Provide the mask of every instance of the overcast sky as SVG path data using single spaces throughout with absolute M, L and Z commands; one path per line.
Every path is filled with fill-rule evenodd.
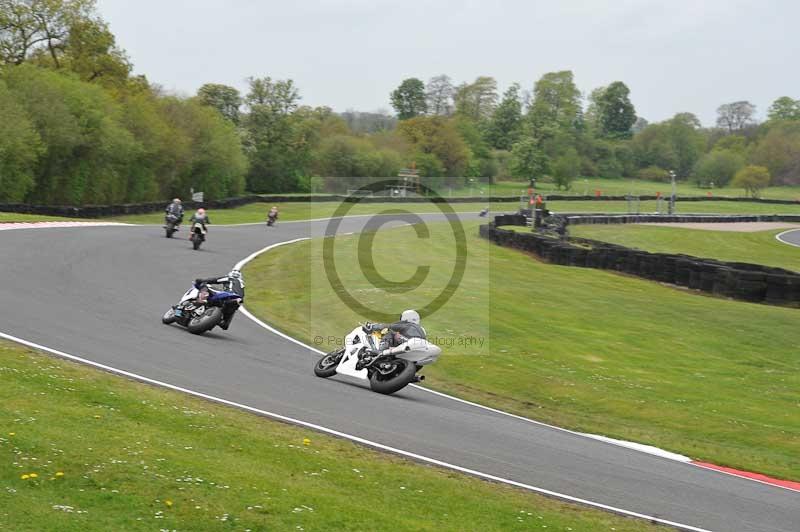
M 192 94 L 205 82 L 224 83 L 244 90 L 248 75 L 295 79 L 305 104 L 331 106 L 335 111 L 390 109 L 389 94 L 404 78 L 415 76 L 423 80 L 445 72 L 458 84 L 484 74 L 497 78 L 501 91 L 515 81 L 528 90 L 544 72 L 572 69 L 580 90 L 586 95 L 594 88 L 620 79 L 628 85 L 638 114 L 654 122 L 684 111 L 696 113 L 706 126 L 714 123 L 718 104 L 745 99 L 756 104 L 760 118 L 774 99 L 785 94 L 800 99 L 800 33 L 800 1 L 794 0 L 546 0 L 319 0 L 315 1 L 197 0 L 98 0 L 99 10 L 134 63 L 135 71 L 177 93 Z

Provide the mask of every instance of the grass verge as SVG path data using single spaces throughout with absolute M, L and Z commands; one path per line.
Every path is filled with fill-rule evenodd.
M 715 202 L 684 202 L 678 204 L 678 213 L 755 214 L 800 214 L 800 205 L 775 205 L 745 202 L 713 201 Z M 326 218 L 332 216 L 339 206 L 339 202 L 324 202 L 312 203 L 290 202 L 277 204 L 281 213 L 279 222 Z M 213 222 L 219 225 L 264 222 L 271 203 L 254 203 L 230 209 L 208 210 Z M 627 202 L 594 200 L 592 201 L 556 201 L 548 202 L 548 207 L 555 212 L 629 213 Z M 347 214 L 354 215 L 374 214 L 391 208 L 398 208 L 418 213 L 440 212 L 436 205 L 428 202 L 398 204 L 394 203 L 361 204 L 353 207 Z M 74 221 L 79 219 L 48 216 L 0 212 L 0 222 Z M 106 219 L 109 221 L 140 224 L 163 224 L 163 213 L 157 212 L 148 214 L 117 216 Z M 455 212 L 472 212 L 476 213 L 485 207 L 485 203 L 450 203 Z M 515 212 L 521 205 L 516 202 L 489 203 L 492 212 Z M 642 201 L 639 206 L 639 211 L 643 213 L 656 212 L 656 201 Z
M 0 528 L 17 531 L 160 530 L 504 530 L 545 526 L 557 530 L 608 530 L 627 531 L 656 529 L 648 524 L 560 502 L 515 489 L 374 452 L 351 443 L 214 404 L 126 380 L 95 370 L 33 352 L 14 344 L 0 341 L 0 415 L 2 460 L 0 464 Z
M 723 201 L 697 201 L 693 202 L 677 202 L 676 214 L 789 214 L 800 215 L 800 205 L 780 205 L 751 202 Z M 591 201 L 555 201 L 547 202 L 547 206 L 551 211 L 560 212 L 619 213 L 621 214 L 637 213 L 636 207 L 629 210 L 627 201 L 609 201 L 593 200 Z M 638 213 L 645 214 L 657 213 L 657 206 L 655 201 L 641 201 L 638 208 Z M 666 204 L 661 208 L 666 212 Z
M 599 189 L 603 195 L 654 195 L 658 192 L 667 197 L 671 191 L 670 183 L 657 182 L 635 179 L 579 178 L 573 181 L 572 188 L 568 191 L 558 190 L 552 182 L 538 181 L 537 186 L 537 192 L 544 194 L 592 195 Z M 482 184 L 471 189 L 467 187 L 452 190 L 453 195 L 473 195 L 482 189 L 484 194 L 501 195 L 514 195 L 527 193 L 528 182 L 499 181 L 492 185 Z M 746 191 L 740 188 L 726 187 L 712 189 L 702 189 L 690 182 L 679 182 L 676 187 L 678 195 L 689 196 L 706 196 L 709 191 L 715 196 L 742 197 L 747 197 Z M 762 190 L 761 197 L 772 199 L 800 200 L 800 186 L 772 186 Z M 446 195 L 450 192 L 442 189 L 441 194 Z
M 477 222 L 467 224 L 468 267 L 455 295 L 440 311 L 423 318 L 429 334 L 452 340 L 438 363 L 426 369 L 428 387 L 568 428 L 651 444 L 696 458 L 791 479 L 800 478 L 800 418 L 797 399 L 800 394 L 800 333 L 797 310 L 716 299 L 613 273 L 541 263 L 517 251 L 495 246 L 477 237 Z M 341 334 L 365 319 L 342 303 L 325 279 L 320 239 L 278 248 L 247 265 L 248 309 L 288 333 L 310 344 L 319 335 Z M 423 245 L 410 227 L 377 232 L 372 252 L 376 271 L 394 283 L 410 277 L 420 263 L 429 265 L 432 282 L 446 283 L 453 263 L 448 225 L 430 224 L 430 244 Z M 336 237 L 335 256 L 344 287 L 367 303 L 395 311 L 422 306 L 434 291 L 423 286 L 407 293 L 387 293 L 369 283 L 358 266 L 358 235 Z M 474 337 L 488 340 L 482 347 L 457 340 Z
M 688 202 L 679 204 L 679 212 L 733 214 L 800 214 L 800 205 L 774 205 L 754 203 L 730 202 Z M 255 203 L 230 209 L 208 210 L 213 224 L 260 223 L 266 221 L 266 214 L 272 204 L 264 203 Z M 287 203 L 277 204 L 281 212 L 279 222 L 326 218 L 332 216 L 340 205 L 338 202 L 320 202 L 318 203 Z M 548 207 L 557 212 L 595 212 L 628 213 L 627 203 L 623 201 L 554 201 L 548 203 Z M 436 205 L 428 202 L 418 203 L 392 203 L 358 204 L 349 211 L 347 215 L 359 215 L 379 213 L 387 209 L 401 209 L 417 213 L 441 212 Z M 163 224 L 163 213 L 150 213 L 148 214 L 113 217 L 109 221 L 145 224 Z M 475 203 L 449 203 L 455 212 L 478 212 L 487 204 Z M 492 212 L 516 212 L 520 205 L 515 201 L 489 204 Z M 641 202 L 640 212 L 655 212 L 657 203 L 653 202 Z
M 684 254 L 701 257 L 737 262 L 746 262 L 771 266 L 800 271 L 800 249 L 781 243 L 774 237 L 786 229 L 751 232 L 716 231 L 681 228 L 633 225 L 609 226 L 577 225 L 570 228 L 570 235 L 593 239 L 658 253 Z
M 271 205 L 278 205 L 280 213 L 278 224 L 282 222 L 332 217 L 340 205 L 340 202 L 326 202 L 312 203 L 290 202 L 288 203 L 254 203 L 230 209 L 208 209 L 209 216 L 214 224 L 262 223 L 266 222 L 266 215 Z M 402 209 L 417 213 L 441 212 L 435 204 L 428 202 L 420 203 L 367 203 L 355 205 L 347 214 L 352 215 L 375 214 L 390 209 Z M 129 223 L 154 224 L 162 224 L 164 219 L 163 213 L 152 213 L 148 214 L 114 217 L 108 220 Z M 471 203 L 452 203 L 452 208 L 458 212 L 473 212 L 477 214 L 487 204 Z M 516 211 L 519 207 L 517 203 L 498 203 L 490 205 L 492 210 L 503 211 Z
M 21 222 L 31 222 L 54 221 L 88 221 L 83 219 L 69 218 L 43 215 L 25 214 L 9 212 L 0 212 L 0 223 Z

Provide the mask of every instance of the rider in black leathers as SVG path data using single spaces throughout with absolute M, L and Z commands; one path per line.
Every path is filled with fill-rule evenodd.
M 166 206 L 165 211 L 165 215 L 173 214 L 177 217 L 177 221 L 175 225 L 176 231 L 182 221 L 184 214 L 184 208 L 180 199 L 175 197 L 171 203 Z
M 385 334 L 381 343 L 381 352 L 397 346 L 412 338 L 419 338 L 426 339 L 427 335 L 425 329 L 421 326 L 419 314 L 413 310 L 407 310 L 403 312 L 399 321 L 390 324 L 380 323 L 369 323 L 365 324 L 365 328 L 370 332 L 388 329 L 387 335 Z
M 242 275 L 239 271 L 234 269 L 226 275 L 221 277 L 215 277 L 203 279 L 199 278 L 194 280 L 194 286 L 202 293 L 203 288 L 210 284 L 217 285 L 221 285 L 223 290 L 236 293 L 243 301 L 245 294 L 245 284 Z M 219 325 L 223 330 L 227 330 L 235 314 L 235 310 L 223 314 L 223 318 Z

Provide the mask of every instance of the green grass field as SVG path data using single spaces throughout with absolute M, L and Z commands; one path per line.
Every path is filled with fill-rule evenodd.
M 278 205 L 280 213 L 278 223 L 284 222 L 332 217 L 341 204 L 337 202 L 320 202 L 318 203 L 254 203 L 230 209 L 207 209 L 213 224 L 264 223 L 269 209 L 272 205 Z M 354 205 L 347 215 L 375 214 L 390 209 L 402 209 L 417 213 L 440 212 L 439 207 L 429 202 L 403 204 L 379 203 Z M 114 221 L 132 223 L 153 224 L 163 224 L 164 217 L 162 212 L 149 214 L 115 217 L 108 219 Z M 457 212 L 473 212 L 478 213 L 487 204 L 469 203 L 454 203 L 450 206 Z M 518 203 L 497 203 L 490 206 L 492 210 L 505 211 L 516 211 L 519 207 Z
M 671 184 L 634 179 L 577 178 L 569 191 L 557 190 L 553 183 L 540 180 L 537 184 L 537 192 L 545 194 L 594 195 L 596 190 L 600 190 L 603 195 L 653 195 L 659 192 L 666 196 L 671 193 Z M 452 191 L 452 195 L 476 195 L 481 189 L 486 194 L 502 196 L 507 195 L 527 194 L 528 182 L 499 181 L 491 185 L 482 183 L 471 188 L 463 187 Z M 693 196 L 706 196 L 709 191 L 715 196 L 746 197 L 745 189 L 728 187 L 716 188 L 712 190 L 699 188 L 692 182 L 679 182 L 676 187 L 678 195 Z M 776 186 L 763 189 L 760 197 L 776 199 L 800 200 L 800 186 Z M 448 195 L 450 191 L 446 189 L 439 192 L 443 195 Z
M 694 202 L 677 202 L 676 209 L 676 214 L 789 214 L 800 215 L 800 205 L 791 205 L 769 204 L 749 202 L 725 201 L 696 201 Z M 651 214 L 657 212 L 657 206 L 656 201 L 639 201 L 638 209 L 634 206 L 629 207 L 627 201 L 606 201 L 592 200 L 590 201 L 551 201 L 546 204 L 549 209 L 557 213 L 579 212 L 600 213 L 618 213 L 622 214 L 633 213 Z M 666 202 L 661 210 L 666 214 Z
M 79 219 L 39 215 L 25 214 L 6 212 L 0 212 L 0 223 L 9 222 L 28 222 L 51 221 L 75 221 Z
M 14 344 L 0 341 L 0 450 L 0 529 L 18 531 L 58 531 L 261 530 L 479 530 L 540 529 L 586 531 L 606 530 L 631 531 L 656 530 L 649 524 L 596 511 L 372 451 L 343 440 L 269 420 L 170 391 L 161 390 L 30 351 Z
M 800 205 L 773 205 L 756 203 L 720 202 L 687 202 L 678 204 L 679 213 L 762 214 L 800 214 Z M 213 224 L 261 223 L 265 221 L 267 212 L 272 204 L 254 203 L 232 209 L 208 210 Z M 336 202 L 321 202 L 317 203 L 288 203 L 278 204 L 281 213 L 278 223 L 292 221 L 330 217 L 335 213 L 340 204 Z M 628 213 L 627 201 L 592 201 L 554 201 L 548 203 L 548 208 L 556 212 L 595 212 Z M 374 214 L 389 209 L 402 209 L 417 213 L 440 212 L 437 205 L 427 202 L 401 204 L 381 203 L 356 205 L 349 211 L 348 215 Z M 163 224 L 163 213 L 151 213 L 140 215 L 124 216 L 109 218 L 110 221 L 149 224 Z M 521 205 L 517 202 L 489 203 L 491 211 L 495 213 L 517 211 Z M 450 203 L 455 212 L 478 212 L 487 204 L 471 203 Z M 656 212 L 656 201 L 647 202 L 642 201 L 640 205 L 640 212 Z
M 779 267 L 800 272 L 800 248 L 789 246 L 776 240 L 774 236 L 786 229 L 745 233 L 725 231 L 715 231 L 681 228 L 634 225 L 610 226 L 588 225 L 578 225 L 570 227 L 570 235 L 604 241 L 653 252 L 680 254 L 738 262 L 747 262 Z
M 477 222 L 466 225 L 468 268 L 453 298 L 441 310 L 423 319 L 429 334 L 453 340 L 438 363 L 426 369 L 428 387 L 561 426 L 654 445 L 699 459 L 794 479 L 800 478 L 800 416 L 796 415 L 800 391 L 799 310 L 716 299 L 609 272 L 544 264 L 520 252 L 495 246 L 477 237 Z M 318 335 L 342 334 L 370 316 L 360 316 L 342 304 L 325 279 L 320 239 L 277 248 L 247 266 L 248 308 L 264 320 L 309 343 Z M 378 232 L 374 246 L 375 271 L 394 283 L 410 278 L 419 264 L 431 265 L 428 281 L 414 291 L 387 295 L 369 283 L 357 265 L 359 235 L 336 237 L 335 257 L 344 287 L 378 310 L 394 311 L 423 306 L 446 284 L 453 267 L 453 239 L 446 224 L 430 224 L 430 242 L 420 241 L 411 227 Z M 456 342 L 461 338 L 484 338 L 483 345 Z M 398 262 L 398 256 L 413 258 Z
M 750 202 L 702 201 L 704 202 L 678 202 L 677 213 L 760 214 L 800 214 L 800 205 L 775 205 Z M 230 209 L 208 209 L 213 223 L 217 225 L 264 222 L 271 203 L 255 203 Z M 281 213 L 279 222 L 331 217 L 335 212 L 341 203 L 335 202 L 322 202 L 310 203 L 289 202 L 277 204 Z M 611 201 L 594 200 L 590 201 L 550 201 L 546 206 L 556 212 L 577 212 L 620 213 L 636 212 L 637 207 L 628 205 L 627 201 Z M 353 207 L 347 214 L 353 215 L 374 214 L 390 208 L 398 208 L 418 213 L 439 212 L 438 206 L 424 201 L 417 203 L 390 203 L 360 204 Z M 488 205 L 493 213 L 518 211 L 520 202 L 474 203 L 450 203 L 455 212 L 477 212 Z M 118 216 L 107 218 L 108 221 L 142 224 L 163 224 L 163 214 L 160 212 L 146 214 Z M 68 221 L 77 219 L 0 212 L 0 222 Z M 638 206 L 638 211 L 642 213 L 657 212 L 656 201 L 641 201 Z

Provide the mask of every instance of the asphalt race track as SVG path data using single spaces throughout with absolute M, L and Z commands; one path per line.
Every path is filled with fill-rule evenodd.
M 796 229 L 783 232 L 777 235 L 777 239 L 782 242 L 792 245 L 800 247 L 800 229 Z
M 0 231 L 0 269 L 4 282 L 0 284 L 0 332 L 157 380 L 315 424 L 465 468 L 606 505 L 694 527 L 717 531 L 797 531 L 800 527 L 800 493 L 666 459 L 486 410 L 410 387 L 389 398 L 371 392 L 367 387 L 339 378 L 325 380 L 314 377 L 311 366 L 317 355 L 264 329 L 240 313 L 227 332 L 217 330 L 199 338 L 176 326 L 163 326 L 160 321 L 162 313 L 178 299 L 194 277 L 224 274 L 243 257 L 274 242 L 324 234 L 326 222 L 285 222 L 268 231 L 263 225 L 211 227 L 208 241 L 200 252 L 193 252 L 182 228 L 181 239 L 167 240 L 158 226 L 121 226 Z M 343 220 L 339 232 L 358 231 L 368 218 L 356 217 Z M 436 215 L 421 215 L 428 221 L 443 218 Z M 341 334 L 347 331 L 325 331 L 321 334 Z

